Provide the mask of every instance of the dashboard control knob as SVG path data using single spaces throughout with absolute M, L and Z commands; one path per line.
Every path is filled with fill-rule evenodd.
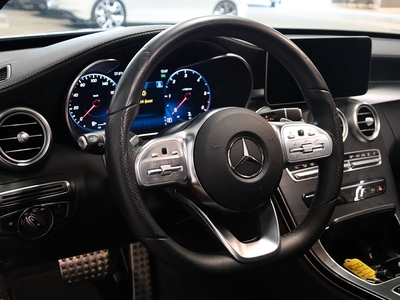
M 46 225 L 46 219 L 44 214 L 40 212 L 36 212 L 36 213 L 31 212 L 26 215 L 23 219 L 23 225 L 24 229 L 30 232 L 38 232 L 42 230 Z
M 25 210 L 20 216 L 18 222 L 18 231 L 20 235 L 26 238 L 33 239 L 39 238 L 45 235 L 51 228 L 53 224 L 54 218 L 52 213 L 50 209 L 44 206 L 34 206 Z

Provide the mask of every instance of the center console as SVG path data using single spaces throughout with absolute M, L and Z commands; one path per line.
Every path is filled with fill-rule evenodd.
M 344 100 L 337 103 L 348 124 L 342 123 L 350 133 L 345 138 L 344 169 L 342 186 L 336 208 L 328 226 L 319 241 L 315 244 L 310 253 L 314 260 L 314 267 L 318 268 L 327 278 L 345 287 L 350 285 L 354 288 L 363 290 L 364 294 L 380 298 L 395 299 L 400 299 L 400 232 L 398 195 L 383 137 L 375 132 L 373 138 L 368 139 L 368 134 L 365 139 L 359 129 L 359 120 L 356 115 L 364 108 L 350 100 Z M 290 212 L 288 224 L 298 224 L 305 218 L 314 196 L 318 174 L 318 163 L 312 161 L 289 166 L 283 173 L 279 188 L 286 207 Z M 381 121 L 374 119 L 374 123 L 384 127 L 389 125 Z M 373 117 L 378 119 L 378 114 L 373 107 L 365 106 L 374 112 Z M 352 269 L 348 267 L 348 262 L 357 262 Z M 374 276 L 364 276 L 369 269 Z

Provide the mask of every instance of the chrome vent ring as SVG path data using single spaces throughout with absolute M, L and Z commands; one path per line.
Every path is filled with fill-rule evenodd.
M 8 80 L 11 76 L 11 65 L 7 65 L 0 68 L 0 82 L 2 82 Z
M 19 107 L 21 108 L 13 108 L 0 113 L 0 160 L 9 166 L 26 167 L 36 163 L 44 158 L 50 147 L 52 136 L 50 126 L 44 117 L 40 114 L 32 109 Z
M 380 120 L 378 114 L 373 106 L 369 104 L 363 103 L 356 106 L 355 111 L 354 121 L 355 121 L 356 136 L 359 140 L 363 141 L 368 140 L 366 141 L 371 141 L 375 139 L 379 135 L 380 127 Z
M 349 127 L 348 128 L 348 123 L 346 118 L 342 111 L 341 111 L 338 109 L 337 109 L 341 127 L 342 133 L 343 142 L 347 139 Z

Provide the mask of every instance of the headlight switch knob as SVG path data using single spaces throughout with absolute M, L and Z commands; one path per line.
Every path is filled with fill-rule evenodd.
M 20 216 L 18 222 L 18 231 L 20 235 L 26 238 L 33 239 L 39 238 L 45 235 L 51 228 L 53 224 L 54 218 L 52 213 L 50 209 L 44 206 L 34 206 L 25 210 Z

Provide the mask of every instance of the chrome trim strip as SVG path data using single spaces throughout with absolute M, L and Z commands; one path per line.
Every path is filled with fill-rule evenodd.
M 343 143 L 347 138 L 349 129 L 348 122 L 345 116 L 342 111 L 340 111 L 337 107 L 337 110 L 340 120 L 342 124 L 343 129 L 342 131 Z
M 366 150 L 354 151 L 343 153 L 346 155 L 360 153 L 367 151 L 378 151 L 378 156 L 370 158 L 357 158 L 349 160 L 344 160 L 344 172 L 349 172 L 356 171 L 368 168 L 379 166 L 382 164 L 381 152 L 377 149 L 368 149 Z M 318 174 L 318 166 L 314 166 L 316 167 L 311 167 L 299 170 L 294 171 L 290 171 L 288 167 L 285 169 L 287 173 L 293 181 L 298 182 L 309 180 L 317 178 Z M 295 177 L 298 174 L 304 173 L 309 171 L 310 173 L 315 172 L 316 176 L 305 178 L 300 179 Z M 357 166 L 357 162 L 365 161 L 367 160 L 372 163 L 376 162 L 376 164 L 358 167 Z M 351 162 L 356 162 L 356 165 L 352 164 Z
M 12 195 L 13 194 L 17 195 L 30 190 L 34 191 L 35 189 L 39 189 L 48 186 L 53 185 L 64 184 L 66 188 L 66 192 L 60 192 L 42 196 L 39 197 L 35 200 L 41 200 L 50 198 L 66 194 L 70 192 L 71 190 L 71 186 L 69 182 L 65 180 L 61 180 L 63 181 L 57 181 L 48 183 L 40 184 L 33 185 L 15 189 L 0 192 L 0 205 L 3 205 L 3 200 L 4 196 Z
M 35 122 L 31 122 L 27 123 L 20 123 L 8 125 L 3 125 L 2 127 L 6 128 L 11 127 L 26 126 L 32 125 L 36 125 L 39 123 Z

